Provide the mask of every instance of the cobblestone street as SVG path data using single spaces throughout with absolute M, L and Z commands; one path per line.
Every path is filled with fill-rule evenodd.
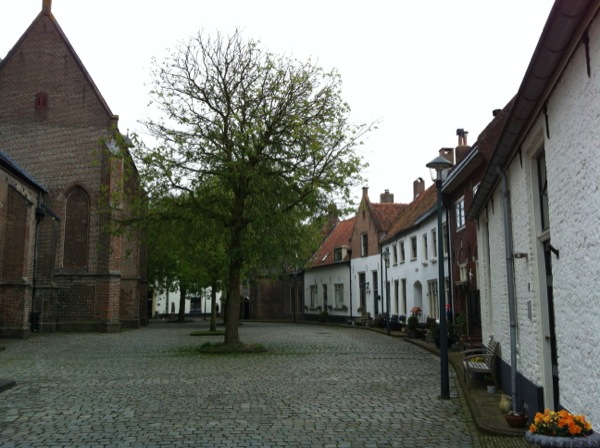
M 15 379 L 18 385 L 0 394 L 0 447 L 253 447 L 449 447 L 522 446 L 517 444 L 503 445 L 490 436 L 479 436 L 463 398 L 458 395 L 455 372 L 450 370 L 451 400 L 439 400 L 439 357 L 400 339 L 353 328 L 282 324 L 245 323 L 240 328 L 241 341 L 265 344 L 270 353 L 222 356 L 190 354 L 185 348 L 209 341 L 221 341 L 222 337 L 190 337 L 190 331 L 206 327 L 206 321 L 183 324 L 152 323 L 149 327 L 117 334 L 65 334 L 37 335 L 27 340 L 1 341 L 7 350 L 0 352 L 0 378 Z

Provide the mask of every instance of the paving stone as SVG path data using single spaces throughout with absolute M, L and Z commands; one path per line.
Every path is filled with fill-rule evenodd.
M 203 328 L 208 324 L 201 322 L 183 325 L 156 323 L 142 329 L 114 334 L 59 333 L 35 336 L 27 340 L 7 342 L 0 356 L 0 376 L 15 379 L 16 386 L 2 392 L 0 402 L 0 447 L 164 447 L 312 447 L 317 448 L 446 447 L 517 447 L 522 445 L 502 445 L 504 438 L 480 435 L 472 420 L 464 400 L 457 392 L 456 376 L 452 370 L 450 378 L 452 394 L 450 400 L 439 400 L 439 357 L 397 338 L 355 328 L 245 322 L 240 328 L 241 340 L 268 346 L 269 353 L 237 356 L 182 355 L 181 348 L 200 345 L 206 340 L 189 336 L 191 331 Z

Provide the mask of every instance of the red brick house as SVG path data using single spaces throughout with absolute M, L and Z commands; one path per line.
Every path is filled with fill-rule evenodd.
M 355 224 L 351 238 L 351 256 L 353 296 L 357 298 L 353 303 L 352 316 L 363 313 L 369 313 L 374 316 L 384 312 L 384 305 L 381 299 L 383 290 L 383 276 L 381 248 L 381 244 L 386 238 L 391 227 L 406 208 L 406 204 L 394 203 L 394 195 L 387 190 L 380 195 L 380 203 L 371 203 L 368 194 L 368 187 L 363 187 L 363 195 L 355 219 Z
M 131 233 L 117 235 L 109 230 L 117 218 L 130 214 L 135 201 L 141 196 L 136 170 L 127 151 L 127 140 L 118 132 L 118 117 L 112 113 L 51 11 L 51 0 L 43 0 L 43 9 L 0 64 L 0 147 L 47 189 L 45 204 L 57 214 L 58 221 L 42 220 L 38 227 L 37 255 L 34 273 L 36 288 L 31 309 L 42 314 L 42 332 L 56 329 L 113 332 L 123 327 L 137 327 L 146 321 L 145 253 L 137 235 Z M 0 295 L 0 303 L 7 299 Z
M 4 152 L 0 151 L 0 171 L 3 180 L 0 184 L 0 337 L 25 337 L 29 332 L 38 330 L 38 319 L 31 320 L 32 300 L 36 285 L 34 277 L 35 259 L 38 225 L 47 214 L 52 219 L 53 213 L 46 209 L 42 199 L 48 191 L 19 166 Z
M 454 308 L 454 316 L 461 315 L 467 317 L 469 335 L 481 337 L 481 315 L 477 269 L 477 246 L 476 223 L 465 219 L 482 177 L 512 105 L 512 100 L 501 110 L 495 110 L 493 119 L 481 133 L 473 146 L 468 146 L 466 133 L 463 129 L 456 130 L 459 140 L 454 152 L 456 161 L 444 183 L 442 189 L 445 204 L 448 210 L 451 260 L 451 295 Z

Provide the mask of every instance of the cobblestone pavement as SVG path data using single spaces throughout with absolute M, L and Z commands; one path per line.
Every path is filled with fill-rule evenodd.
M 152 323 L 149 327 L 117 334 L 80 333 L 40 335 L 24 340 L 1 342 L 7 349 L 0 353 L 0 377 L 14 379 L 18 385 L 0 394 L 0 447 L 308 447 L 312 448 L 357 447 L 494 447 L 519 445 L 503 445 L 498 438 L 480 435 L 474 426 L 464 400 L 456 391 L 456 378 L 452 368 L 450 380 L 452 400 L 439 400 L 439 358 L 417 346 L 378 333 L 351 328 L 308 325 L 245 323 L 239 328 L 242 341 L 261 343 L 271 350 L 267 353 L 223 356 L 197 355 L 183 349 L 209 341 L 221 341 L 222 337 L 190 337 L 190 331 L 206 327 L 205 321 L 183 324 Z

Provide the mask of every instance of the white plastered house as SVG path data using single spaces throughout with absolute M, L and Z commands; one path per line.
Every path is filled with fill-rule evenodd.
M 537 411 L 563 407 L 572 412 L 585 414 L 595 428 L 600 427 L 600 223 L 600 25 L 598 1 L 558 0 L 554 5 L 516 97 L 503 131 L 481 182 L 468 216 L 477 222 L 479 271 L 483 338 L 493 337 L 501 343 L 501 387 L 512 394 L 518 408 L 527 408 L 531 417 Z

